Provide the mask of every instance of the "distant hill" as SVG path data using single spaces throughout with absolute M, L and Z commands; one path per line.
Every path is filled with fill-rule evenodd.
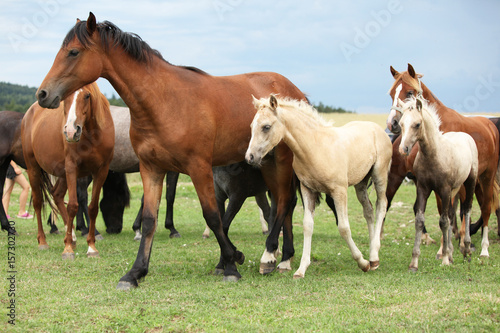
M 4 82 L 0 82 L 0 110 L 7 110 L 21 112 L 23 113 L 27 111 L 30 106 L 36 101 L 35 95 L 37 88 L 8 83 Z
M 6 82 L 0 82 L 0 110 L 7 110 L 25 113 L 29 108 L 36 100 L 36 96 L 35 96 L 37 89 L 36 87 L 31 87 L 8 83 Z M 111 98 L 108 99 L 111 105 L 122 106 L 127 106 L 120 97 L 117 97 L 113 94 Z

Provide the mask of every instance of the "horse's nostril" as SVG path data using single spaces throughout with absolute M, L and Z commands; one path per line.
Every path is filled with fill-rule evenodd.
M 39 91 L 38 95 L 38 99 L 39 101 L 42 100 L 46 99 L 48 95 L 47 91 L 42 89 L 42 90 Z
M 77 136 L 81 134 L 82 130 L 81 126 L 77 125 L 76 128 L 76 134 Z

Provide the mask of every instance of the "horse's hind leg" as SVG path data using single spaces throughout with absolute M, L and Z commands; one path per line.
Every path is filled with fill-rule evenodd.
M 409 270 L 415 272 L 418 270 L 418 262 L 420 254 L 420 245 L 424 226 L 425 220 L 425 214 L 426 204 L 431 191 L 422 187 L 420 183 L 417 188 L 417 199 L 414 206 L 415 218 L 415 236 L 414 245 L 412 253 L 412 259 L 409 266 Z
M 178 182 L 179 174 L 178 172 L 169 171 L 167 172 L 166 183 L 167 188 L 166 191 L 166 199 L 167 203 L 165 223 L 165 228 L 170 230 L 169 238 L 180 238 L 181 236 L 179 232 L 175 229 L 173 219 L 173 208 L 175 199 L 176 191 L 176 187 Z
M 296 272 L 294 273 L 293 278 L 303 278 L 307 269 L 310 264 L 311 247 L 314 224 L 314 214 L 316 202 L 318 194 L 309 189 L 305 185 L 301 184 L 302 197 L 304 205 L 304 216 L 303 220 L 304 236 L 304 240 L 303 251 L 300 266 Z
M 366 272 L 370 269 L 370 263 L 368 260 L 364 259 L 362 254 L 358 248 L 355 244 L 352 238 L 348 219 L 347 208 L 347 187 L 340 187 L 335 189 L 331 194 L 332 199 L 333 198 L 337 212 L 338 218 L 338 226 L 339 232 L 342 237 L 346 242 L 351 252 L 353 258 L 357 263 L 359 268 Z
M 465 258 L 471 255 L 471 241 L 470 230 L 471 214 L 473 199 L 475 183 L 477 178 L 471 175 L 464 183 L 466 195 L 465 199 L 462 204 L 464 213 L 460 231 L 460 250 Z
M 373 269 L 377 268 L 379 263 L 378 250 L 380 247 L 380 231 L 379 229 L 378 245 L 375 237 L 374 218 L 374 214 L 372 205 L 369 199 L 367 189 L 367 185 L 369 177 L 368 177 L 358 184 L 354 186 L 355 188 L 358 201 L 360 202 L 363 208 L 363 214 L 365 219 L 367 223 L 368 230 L 370 243 L 370 253 L 369 258 L 371 267 L 373 262 Z
M 258 193 L 255 197 L 256 202 L 259 208 L 259 210 L 261 225 L 263 234 L 265 235 L 269 233 L 269 226 L 270 222 L 269 219 L 271 212 L 271 210 L 267 197 L 265 190 L 264 192 Z

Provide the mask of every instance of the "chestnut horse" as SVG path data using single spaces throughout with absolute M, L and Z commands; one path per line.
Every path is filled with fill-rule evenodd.
M 478 163 L 478 152 L 475 142 L 469 134 L 462 132 L 440 132 L 441 121 L 435 110 L 434 106 L 412 96 L 406 103 L 401 102 L 403 115 L 399 121 L 402 129 L 400 149 L 401 154 L 406 155 L 410 152 L 415 144 L 419 142 L 419 149 L 413 165 L 413 171 L 417 179 L 417 199 L 415 205 L 415 239 L 411 262 L 409 267 L 410 271 L 417 271 L 421 239 L 425 219 L 424 214 L 428 198 L 433 190 L 439 197 L 442 203 L 439 222 L 442 233 L 442 265 L 448 265 L 452 263 L 453 246 L 451 240 L 450 219 L 456 215 L 452 203 L 462 186 L 465 187 L 466 195 L 463 203 L 464 217 L 460 232 L 460 249 L 465 257 L 470 255 L 470 217 L 475 186 L 477 181 Z
M 38 223 L 38 241 L 40 250 L 48 248 L 44 233 L 41 212 L 43 201 L 48 197 L 47 189 L 51 190 L 56 205 L 63 219 L 66 229 L 64 241 L 65 247 L 62 255 L 63 259 L 74 259 L 73 220 L 78 210 L 77 191 L 77 179 L 84 176 L 92 175 L 93 185 L 91 200 L 88 210 L 90 218 L 89 232 L 87 236 L 88 250 L 87 255 L 91 257 L 99 254 L 95 246 L 95 222 L 98 211 L 98 202 L 101 189 L 106 178 L 113 155 L 114 139 L 114 127 L 107 100 L 94 82 L 65 97 L 57 109 L 45 109 L 35 102 L 30 108 L 23 119 L 21 126 L 23 153 L 32 190 L 33 203 Z M 52 190 L 46 173 L 59 177 Z M 64 204 L 64 196 L 68 190 L 68 203 L 66 208 Z
M 224 263 L 224 280 L 234 281 L 241 278 L 235 263 L 243 263 L 245 257 L 232 243 L 224 232 L 214 193 L 212 166 L 225 165 L 242 161 L 251 136 L 250 127 L 255 111 L 252 102 L 252 94 L 261 97 L 274 93 L 305 101 L 305 95 L 286 78 L 276 73 L 262 72 L 220 77 L 212 76 L 196 68 L 172 65 L 136 35 L 123 32 L 111 22 L 96 23 L 96 17 L 90 13 L 87 21 L 78 21 L 65 38 L 52 67 L 37 91 L 37 98 L 41 106 L 57 109 L 60 101 L 76 90 L 100 77 L 106 78 L 130 108 L 131 118 L 130 134 L 132 145 L 140 161 L 140 171 L 144 187 L 143 234 L 136 259 L 130 271 L 121 278 L 117 288 L 126 290 L 138 286 L 138 280 L 147 275 L 153 239 L 157 224 L 158 207 L 162 190 L 163 180 L 167 171 L 181 172 L 190 176 L 199 198 L 205 220 L 217 238 Z M 292 162 L 293 154 L 285 144 L 280 144 L 275 151 L 274 160 L 262 167 L 264 179 L 277 203 L 276 223 L 267 239 L 261 265 L 274 267 L 276 263 L 274 253 L 277 248 L 280 229 L 284 226 L 284 238 L 282 263 L 288 264 L 294 253 L 291 218 L 296 189 L 293 176 Z
M 444 132 L 465 132 L 472 136 L 477 145 L 479 162 L 478 177 L 478 182 L 475 193 L 481 208 L 481 217 L 483 221 L 483 232 L 481 257 L 489 257 L 488 248 L 489 244 L 488 237 L 488 224 L 492 207 L 496 209 L 498 205 L 498 187 L 495 181 L 499 158 L 499 132 L 495 125 L 485 117 L 466 117 L 447 107 L 420 81 L 422 74 L 417 74 L 412 66 L 408 63 L 408 70 L 404 72 L 397 72 L 391 65 L 391 72 L 395 80 L 389 92 L 393 102 L 390 115 L 387 121 L 389 129 L 397 132 L 399 127 L 399 120 L 401 116 L 401 110 L 397 99 L 403 100 L 413 96 L 420 96 L 431 104 L 435 104 L 436 111 L 441 120 L 440 130 Z M 409 154 L 413 161 L 418 149 L 416 145 Z M 460 200 L 464 200 L 462 192 Z M 440 206 L 440 199 L 437 204 Z

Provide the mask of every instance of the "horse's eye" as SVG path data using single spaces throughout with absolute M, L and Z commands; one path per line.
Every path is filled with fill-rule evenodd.
M 415 129 L 419 129 L 421 125 L 421 123 L 416 123 L 418 124 L 415 124 L 414 128 L 415 126 Z
M 69 51 L 68 56 L 69 57 L 76 57 L 79 53 L 80 52 L 76 49 L 73 49 Z
M 91 95 L 89 92 L 87 93 L 86 93 L 84 98 L 87 100 L 90 99 Z
M 409 98 L 413 96 L 414 92 L 410 90 L 410 91 L 407 92 L 406 98 Z
M 262 130 L 265 134 L 266 133 L 271 129 L 271 125 L 265 125 L 263 127 L 262 125 Z

